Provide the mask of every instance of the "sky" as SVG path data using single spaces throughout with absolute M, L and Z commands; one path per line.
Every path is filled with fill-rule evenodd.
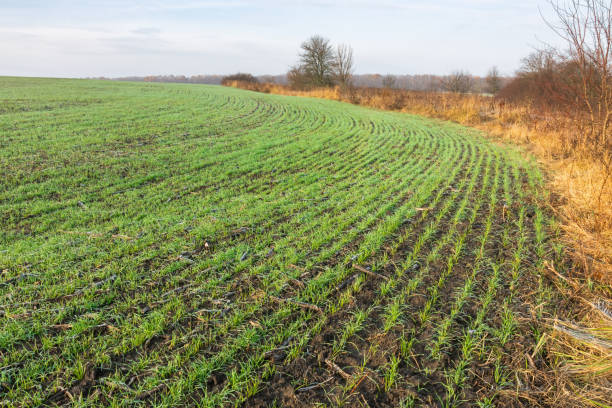
M 329 38 L 333 44 L 345 43 L 354 47 L 355 73 L 444 74 L 460 69 L 482 76 L 495 64 L 503 74 L 510 75 L 520 66 L 520 60 L 542 44 L 562 45 L 542 20 L 542 14 L 550 20 L 550 8 L 545 0 L 303 0 L 291 1 L 269 0 L 0 0 L 0 75 L 59 77 L 116 77 L 136 75 L 168 75 L 225 74 L 240 71 L 258 75 L 283 73 L 297 61 L 300 43 L 315 33 Z

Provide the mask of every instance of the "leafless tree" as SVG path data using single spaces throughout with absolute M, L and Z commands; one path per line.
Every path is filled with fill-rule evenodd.
M 311 86 L 328 86 L 332 84 L 333 80 L 335 58 L 333 49 L 328 39 L 318 35 L 315 35 L 302 43 L 301 47 L 302 51 L 300 55 L 300 69 L 304 74 Z
M 590 131 L 589 144 L 595 146 L 595 150 L 600 156 L 609 176 L 612 169 L 612 137 L 610 129 L 612 113 L 612 0 L 548 0 L 557 18 L 556 22 L 547 21 L 548 25 L 569 45 L 569 54 L 567 58 L 578 73 L 575 84 L 576 92 L 576 108 L 581 108 L 587 113 Z M 602 191 L 608 177 L 602 186 Z
M 500 76 L 498 68 L 494 65 L 489 71 L 485 80 L 486 84 L 486 91 L 489 93 L 494 95 L 498 93 L 502 86 L 502 79 Z
M 334 73 L 334 77 L 337 83 L 343 87 L 349 87 L 352 85 L 353 69 L 354 62 L 353 55 L 353 50 L 350 45 L 342 44 L 337 46 L 333 67 Z
M 290 87 L 294 89 L 304 89 L 310 86 L 310 81 L 307 75 L 302 66 L 298 65 L 290 68 L 287 74 L 287 81 Z
M 473 78 L 468 72 L 463 71 L 459 70 L 460 71 L 455 71 L 445 78 L 443 79 L 442 83 L 443 89 L 449 92 L 462 93 L 468 93 L 472 91 L 474 83 Z
M 386 74 L 382 79 L 382 86 L 385 88 L 392 89 L 396 87 L 397 81 L 395 76 L 391 74 Z
M 612 109 L 612 1 L 600 0 L 572 0 L 560 2 L 551 0 L 550 3 L 559 21 L 555 23 L 548 22 L 549 26 L 562 38 L 567 41 L 570 48 L 569 56 L 575 63 L 580 75 L 580 102 L 589 114 L 592 133 L 605 145 L 609 134 Z

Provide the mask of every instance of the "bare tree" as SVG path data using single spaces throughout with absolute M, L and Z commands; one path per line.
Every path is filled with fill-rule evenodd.
M 328 86 L 332 84 L 334 69 L 334 52 L 329 40 L 318 35 L 315 35 L 302 43 L 301 47 L 302 51 L 300 55 L 300 67 L 311 86 Z
M 290 87 L 296 89 L 304 89 L 310 86 L 310 81 L 305 72 L 302 66 L 297 65 L 292 67 L 291 67 L 287 74 L 287 80 Z
M 474 84 L 473 77 L 467 72 L 459 70 L 460 71 L 455 71 L 442 80 L 442 88 L 449 92 L 462 93 L 468 93 L 472 91 Z
M 337 46 L 334 63 L 333 66 L 335 79 L 338 84 L 344 87 L 349 87 L 352 85 L 353 69 L 354 62 L 353 57 L 353 50 L 350 45 L 342 44 Z
M 558 19 L 558 23 L 547 22 L 552 29 L 570 45 L 569 58 L 573 60 L 579 73 L 580 102 L 587 111 L 590 118 L 591 131 L 593 136 L 598 138 L 603 147 L 609 143 L 609 132 L 612 110 L 612 1 L 600 0 L 571 0 L 562 2 L 550 0 L 551 5 Z
M 486 91 L 489 93 L 494 95 L 498 93 L 502 86 L 502 80 L 500 76 L 498 68 L 494 65 L 489 71 L 485 80 L 486 84 Z
M 585 111 L 588 116 L 589 133 L 587 143 L 599 158 L 606 169 L 606 177 L 602 183 L 599 199 L 601 205 L 601 195 L 605 185 L 612 171 L 612 133 L 610 129 L 612 113 L 612 0 L 548 0 L 558 20 L 556 23 L 546 22 L 569 46 L 569 54 L 566 58 L 577 73 L 577 80 L 572 84 L 577 96 L 575 104 L 577 109 Z
M 382 84 L 383 88 L 394 89 L 396 86 L 397 81 L 395 76 L 391 74 L 388 74 L 384 76 L 382 80 Z

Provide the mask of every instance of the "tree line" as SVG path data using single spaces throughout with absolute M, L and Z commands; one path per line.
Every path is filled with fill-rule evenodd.
M 308 89 L 323 87 L 339 86 L 345 88 L 349 88 L 355 85 L 389 88 L 398 88 L 419 90 L 444 91 L 463 93 L 480 92 L 497 93 L 505 83 L 496 67 L 492 68 L 485 79 L 475 77 L 465 71 L 456 71 L 447 76 L 414 76 L 421 82 L 417 85 L 414 81 L 406 81 L 406 76 L 395 76 L 390 74 L 383 76 L 373 76 L 367 84 L 367 76 L 359 76 L 355 82 L 353 49 L 350 45 L 342 44 L 335 47 L 331 44 L 330 40 L 319 35 L 314 35 L 300 45 L 300 57 L 298 63 L 290 68 L 287 74 L 287 82 L 293 89 Z
M 445 85 L 452 75 L 438 75 L 422 74 L 416 75 L 402 74 L 398 75 L 390 74 L 353 74 L 350 79 L 350 84 L 354 87 L 384 88 L 436 92 L 445 91 L 449 88 Z M 237 73 L 229 75 L 195 75 L 191 76 L 179 75 L 160 75 L 134 76 L 115 78 L 98 77 L 94 79 L 142 82 L 209 84 L 218 85 L 225 84 L 233 80 L 255 83 L 267 83 L 283 85 L 289 85 L 288 74 L 270 75 L 254 75 L 247 73 Z M 470 88 L 472 92 L 481 93 L 491 93 L 488 83 L 489 77 L 471 76 Z M 511 77 L 495 76 L 497 83 L 496 88 L 502 87 L 512 79 Z

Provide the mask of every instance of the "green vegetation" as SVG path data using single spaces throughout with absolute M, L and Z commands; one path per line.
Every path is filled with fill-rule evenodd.
M 544 329 L 520 326 L 519 317 L 530 302 L 549 302 L 551 294 L 540 274 L 548 249 L 545 214 L 534 204 L 542 181 L 537 169 L 513 149 L 488 142 L 473 129 L 404 114 L 377 111 L 326 100 L 267 95 L 222 87 L 174 84 L 119 83 L 100 81 L 0 78 L 0 399 L 5 406 L 73 405 L 81 407 L 118 406 L 416 406 L 439 403 L 445 406 L 494 405 L 517 387 L 511 372 L 512 352 L 519 342 L 538 342 Z

